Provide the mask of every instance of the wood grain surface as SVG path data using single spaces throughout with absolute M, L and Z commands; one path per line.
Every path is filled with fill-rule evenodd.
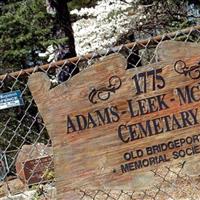
M 156 60 L 159 61 L 170 61 L 177 60 L 183 58 L 188 58 L 192 56 L 196 56 L 200 55 L 200 46 L 198 43 L 188 42 L 176 41 L 170 40 L 169 40 L 161 42 L 157 47 L 156 52 Z
M 175 60 L 175 61 L 182 58 L 188 58 L 196 55 L 196 56 L 200 55 L 200 44 L 198 43 L 187 42 L 177 41 L 173 41 L 169 40 L 171 41 L 165 41 L 160 43 L 157 48 L 156 51 L 156 60 L 159 61 L 168 61 L 170 60 L 171 62 Z M 200 156 L 198 156 L 190 161 L 184 162 L 184 165 L 182 170 L 186 175 L 194 177 L 195 175 L 196 177 L 200 175 Z
M 126 60 L 121 54 L 112 54 L 93 66 L 83 71 L 68 81 L 50 90 L 50 81 L 44 73 L 36 73 L 31 76 L 28 84 L 34 98 L 45 123 L 53 143 L 54 153 L 54 161 L 58 199 L 65 199 L 65 195 L 70 189 L 82 186 L 92 189 L 102 189 L 106 188 L 117 189 L 133 189 L 134 176 L 141 172 L 148 171 L 168 162 L 174 163 L 189 159 L 190 161 L 199 155 L 200 151 L 200 134 L 199 127 L 200 117 L 199 110 L 200 100 L 199 67 L 200 55 L 191 56 L 190 58 L 179 58 L 179 62 L 176 60 L 159 62 L 152 65 L 142 67 L 129 70 L 125 70 L 126 64 Z

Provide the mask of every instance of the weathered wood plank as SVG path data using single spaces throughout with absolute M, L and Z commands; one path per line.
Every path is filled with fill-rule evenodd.
M 162 164 L 174 163 L 189 159 L 192 160 L 195 156 L 199 156 L 200 150 L 199 141 L 200 143 L 199 122 L 200 118 L 199 109 L 200 102 L 199 69 L 199 65 L 200 55 L 185 59 L 180 62 L 173 61 L 156 63 L 150 66 L 146 66 L 130 70 L 125 71 L 126 61 L 120 54 L 114 54 L 82 72 L 68 81 L 50 90 L 50 82 L 44 73 L 36 73 L 31 76 L 29 80 L 29 87 L 41 113 L 53 142 L 55 163 L 56 181 L 58 193 L 58 198 L 62 199 L 62 196 L 70 189 L 82 186 L 95 189 L 95 188 L 130 189 L 134 186 L 134 176 L 141 172 L 156 168 Z
M 177 60 L 183 58 L 188 58 L 192 56 L 196 56 L 200 55 L 200 44 L 196 43 L 188 42 L 176 41 L 170 40 L 169 40 L 161 42 L 157 47 L 156 52 L 156 60 L 159 61 L 170 61 Z
M 167 61 L 171 60 L 171 61 L 189 57 L 196 55 L 200 55 L 200 44 L 198 43 L 185 42 L 177 41 L 165 41 L 161 43 L 160 44 L 157 48 L 156 55 L 156 59 L 159 61 Z M 183 169 L 184 173 L 190 176 L 199 176 L 200 174 L 200 157 L 196 157 L 193 161 L 189 161 L 184 163 L 184 165 Z

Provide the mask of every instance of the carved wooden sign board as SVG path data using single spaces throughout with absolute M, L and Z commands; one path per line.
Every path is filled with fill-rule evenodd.
M 82 186 L 90 188 L 133 189 L 134 175 L 144 171 L 148 171 L 167 163 L 173 163 L 195 158 L 200 152 L 200 55 L 188 58 L 184 58 L 174 61 L 159 62 L 151 65 L 129 70 L 125 69 L 127 64 L 125 58 L 119 54 L 114 54 L 104 58 L 103 60 L 88 68 L 66 82 L 54 88 L 50 89 L 50 79 L 43 73 L 36 73 L 31 76 L 29 80 L 29 86 L 41 114 L 44 120 L 53 143 L 54 153 L 54 162 L 56 177 L 56 183 L 57 191 L 61 198 L 68 190 Z

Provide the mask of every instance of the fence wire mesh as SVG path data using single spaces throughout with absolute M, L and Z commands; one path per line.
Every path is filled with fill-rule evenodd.
M 1 158 L 0 169 L 1 182 L 0 187 L 0 195 L 2 199 L 56 199 L 56 195 L 55 182 L 53 168 L 53 154 L 51 148 L 51 141 L 41 117 L 27 85 L 27 81 L 30 75 L 37 71 L 43 71 L 49 76 L 52 82 L 52 87 L 57 85 L 64 80 L 69 80 L 74 72 L 77 68 L 81 71 L 95 63 L 104 56 L 117 52 L 122 54 L 126 57 L 128 64 L 128 68 L 143 66 L 152 63 L 156 62 L 156 48 L 163 40 L 177 40 L 196 43 L 200 43 L 200 27 L 198 26 L 150 38 L 141 40 L 131 43 L 111 48 L 105 51 L 91 53 L 85 56 L 77 57 L 48 64 L 42 66 L 1 75 L 0 78 L 0 93 L 20 90 L 24 101 L 24 105 L 20 107 L 11 108 L 0 111 L 0 146 L 1 150 L 0 154 Z M 134 187 L 132 191 L 120 190 L 99 190 L 95 191 L 82 188 L 77 188 L 69 192 L 69 196 L 65 199 L 98 200 L 126 200 L 131 199 L 140 200 L 176 199 L 180 200 L 187 199 L 195 200 L 200 199 L 200 179 L 199 175 L 192 176 L 192 172 L 187 174 L 184 166 L 185 162 L 180 164 L 171 166 L 171 165 L 164 166 L 152 171 L 153 175 L 158 181 L 150 187 L 139 191 Z M 73 70 L 69 72 L 68 67 L 73 65 Z

